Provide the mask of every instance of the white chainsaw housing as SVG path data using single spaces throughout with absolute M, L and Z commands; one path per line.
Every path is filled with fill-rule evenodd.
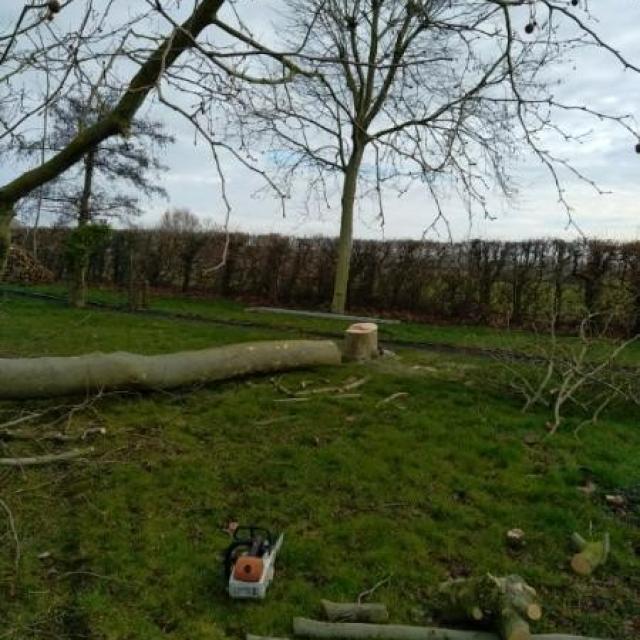
M 268 588 L 273 580 L 275 573 L 275 562 L 277 554 L 283 543 L 283 535 L 281 534 L 272 549 L 267 552 L 262 556 L 263 564 L 263 572 L 258 582 L 248 582 L 235 579 L 232 571 L 229 579 L 228 588 L 228 592 L 231 598 L 238 599 L 264 599 Z

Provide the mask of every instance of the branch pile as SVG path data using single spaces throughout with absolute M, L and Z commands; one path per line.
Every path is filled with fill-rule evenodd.
M 337 603 L 324 600 L 321 603 L 327 622 L 298 617 L 293 619 L 293 632 L 295 636 L 323 640 L 554 640 L 600 640 L 595 638 L 562 634 L 532 635 L 528 623 L 540 620 L 542 616 L 542 608 L 537 601 L 537 592 L 518 575 L 499 577 L 488 574 L 477 578 L 450 580 L 440 585 L 439 593 L 443 615 L 448 619 L 464 623 L 483 624 L 482 630 L 464 630 L 391 624 L 378 624 L 388 622 L 388 611 L 383 603 Z M 259 636 L 247 635 L 247 640 L 268 640 Z
M 577 341 L 559 340 L 556 331 L 557 318 L 552 318 L 548 334 L 540 334 L 535 346 L 537 366 L 521 367 L 507 355 L 498 357 L 509 374 L 510 384 L 525 400 L 522 409 L 523 413 L 540 406 L 550 409 L 552 417 L 547 426 L 551 434 L 555 433 L 563 422 L 568 408 L 572 408 L 587 417 L 575 428 L 576 435 L 585 424 L 595 424 L 605 410 L 615 402 L 638 403 L 638 369 L 619 366 L 618 361 L 620 357 L 640 336 L 636 335 L 624 341 L 612 341 L 609 337 L 609 324 L 613 316 L 603 320 L 602 314 L 587 314 L 582 320 Z

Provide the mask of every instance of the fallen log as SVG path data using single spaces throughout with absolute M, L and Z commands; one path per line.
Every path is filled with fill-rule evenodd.
M 441 628 L 400 625 L 355 623 L 339 623 L 323 622 L 302 618 L 294 618 L 293 629 L 295 636 L 332 640 L 338 639 L 351 640 L 486 640 L 499 640 L 499 635 L 490 632 L 480 631 L 465 631 Z M 611 640 L 599 638 L 558 633 L 552 634 L 535 634 L 531 636 L 532 640 Z
M 340 349 L 331 341 L 295 340 L 243 343 L 196 351 L 147 356 L 124 352 L 98 353 L 68 357 L 47 357 L 12 359 L 0 359 L 0 399 L 19 399 L 84 394 L 112 389 L 131 389 L 146 390 L 167 389 L 222 380 L 252 374 L 274 372 L 321 365 L 338 365 L 341 361 Z
M 378 639 L 383 640 L 497 640 L 497 635 L 481 631 L 463 631 L 435 628 L 400 625 L 356 623 L 339 623 L 323 622 L 302 618 L 294 618 L 293 625 L 294 635 L 310 638 L 360 640 Z
M 327 620 L 334 622 L 355 622 L 384 623 L 388 621 L 389 615 L 386 606 L 380 603 L 338 603 L 322 599 L 321 603 Z

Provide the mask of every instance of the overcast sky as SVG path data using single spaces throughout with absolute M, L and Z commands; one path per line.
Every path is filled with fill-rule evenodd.
M 582 170 L 612 194 L 599 196 L 572 177 L 565 181 L 567 199 L 575 206 L 575 220 L 587 234 L 615 238 L 640 238 L 640 156 L 634 152 L 635 140 L 612 124 L 591 122 L 591 136 L 581 145 L 560 149 Z M 520 190 L 517 201 L 506 203 L 498 199 L 491 200 L 498 219 L 491 221 L 476 219 L 471 222 L 457 201 L 448 202 L 447 212 L 455 237 L 520 238 L 536 236 L 576 236 L 576 230 L 566 228 L 567 217 L 559 203 L 550 178 L 530 155 L 513 170 Z M 193 133 L 186 124 L 164 114 L 166 121 L 177 141 L 162 158 L 171 169 L 162 179 L 171 201 L 148 202 L 141 224 L 152 225 L 167 206 L 188 207 L 203 218 L 222 224 L 225 212 L 220 199 L 220 186 L 210 160 L 210 152 L 204 144 L 193 145 Z M 231 227 L 235 230 L 288 233 L 300 235 L 337 234 L 339 221 L 339 196 L 335 197 L 330 209 L 311 216 L 302 213 L 302 207 L 294 199 L 284 220 L 278 203 L 264 194 L 252 195 L 262 184 L 256 176 L 230 162 L 224 165 L 232 210 Z M 612 113 L 632 113 L 640 122 L 640 75 L 622 71 L 612 57 L 582 52 L 576 66 L 563 69 L 562 98 Z M 401 199 L 390 193 L 385 202 L 386 215 L 384 233 L 376 219 L 374 205 L 365 202 L 360 208 L 355 227 L 355 236 L 369 238 L 420 237 L 434 215 L 434 206 L 422 190 L 414 189 Z M 597 28 L 606 40 L 640 65 L 640 0 L 591 0 L 590 5 L 599 22 Z M 238 3 L 240 11 L 248 8 L 258 30 L 267 35 L 271 27 L 266 1 L 244 0 Z M 0 20 L 4 21 L 16 10 L 3 2 L 0 6 Z M 11 168 L 3 166 L 0 170 L 1 181 L 12 176 Z M 139 0 L 123 3 L 130 8 Z M 154 107 L 151 114 L 158 117 L 159 113 Z

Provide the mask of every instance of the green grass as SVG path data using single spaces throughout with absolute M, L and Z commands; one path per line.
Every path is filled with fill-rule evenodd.
M 149 308 L 156 311 L 193 316 L 213 321 L 255 325 L 261 329 L 296 332 L 317 332 L 341 336 L 349 321 L 322 318 L 298 317 L 287 314 L 248 311 L 246 304 L 223 299 L 180 296 L 152 295 Z M 485 326 L 474 326 L 438 325 L 413 322 L 403 322 L 399 324 L 380 324 L 379 331 L 381 340 L 432 345 L 445 345 L 462 348 L 511 350 L 535 355 L 543 337 L 530 331 L 514 329 L 508 331 Z M 91 290 L 89 297 L 91 301 L 104 304 L 126 306 L 126 292 L 110 288 L 96 288 Z M 632 365 L 640 364 L 640 341 L 629 345 L 617 359 L 621 364 Z M 64 297 L 67 291 L 62 283 L 26 288 L 34 291 Z M 607 357 L 612 348 L 610 342 L 602 340 L 600 346 L 592 349 L 592 357 Z M 559 336 L 559 342 L 569 347 L 578 347 L 577 338 L 569 336 Z
M 436 616 L 434 595 L 438 582 L 452 575 L 519 572 L 539 590 L 546 610 L 539 632 L 558 630 L 628 640 L 638 637 L 640 573 L 638 513 L 615 514 L 604 504 L 604 495 L 640 485 L 640 415 L 621 412 L 574 437 L 571 420 L 554 438 L 544 439 L 545 414 L 521 415 L 518 402 L 505 393 L 504 373 L 491 360 L 402 351 L 397 358 L 282 375 L 286 387 L 323 386 L 368 376 L 358 398 L 340 399 L 324 394 L 298 404 L 273 402 L 283 397 L 264 376 L 171 393 L 108 395 L 71 419 L 67 429 L 77 433 L 91 425 L 105 426 L 108 435 L 96 442 L 97 454 L 87 463 L 0 472 L 0 494 L 13 513 L 21 551 L 18 581 L 14 576 L 14 545 L 6 519 L 0 525 L 0 638 L 181 639 L 242 638 L 244 633 L 289 635 L 293 615 L 317 616 L 319 598 L 350 600 L 388 574 L 394 575 L 375 595 L 389 606 L 394 622 L 430 624 Z M 292 336 L 279 328 L 242 328 L 94 310 L 77 311 L 33 300 L 6 297 L 0 304 L 0 355 L 74 354 L 86 351 L 126 349 L 149 353 L 201 347 L 252 339 Z M 229 540 L 221 530 L 231 520 L 268 525 L 286 534 L 275 584 L 264 603 L 239 603 L 228 600 L 221 575 L 220 554 Z M 569 535 L 574 531 L 612 534 L 612 561 L 592 578 L 579 579 L 568 571 Z M 59 449 L 49 444 L 6 441 L 3 455 L 24 455 Z M 48 408 L 49 402 L 0 403 L 0 423 L 19 412 Z M 521 553 L 506 550 L 504 533 L 513 526 L 525 529 L 529 543 Z M 588 477 L 599 487 L 590 498 L 576 489 Z M 522 437 L 533 432 L 541 436 L 538 445 L 526 446 Z M 379 402 L 399 391 L 409 396 L 381 406 Z

